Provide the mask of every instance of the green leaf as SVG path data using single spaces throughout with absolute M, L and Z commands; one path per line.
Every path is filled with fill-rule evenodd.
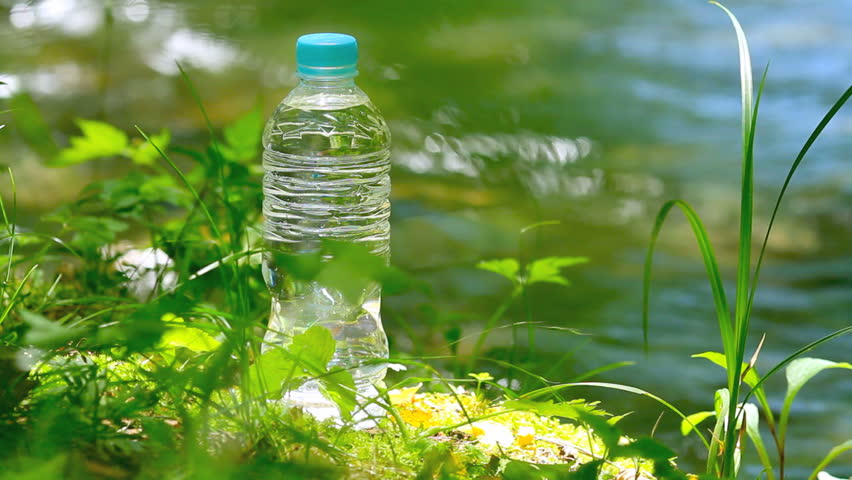
M 221 146 L 222 154 L 232 161 L 237 162 L 244 160 L 254 160 L 258 156 L 261 145 L 261 138 L 265 122 L 260 108 L 256 108 L 251 111 L 237 120 L 232 124 L 224 128 L 225 145 Z
M 672 450 L 655 440 L 649 437 L 643 437 L 624 445 L 617 445 L 610 453 L 610 458 L 639 458 L 660 461 L 668 461 L 677 455 Z
M 779 437 L 783 439 L 786 433 L 786 429 L 792 404 L 794 399 L 803 386 L 816 375 L 824 370 L 833 368 L 852 369 L 852 364 L 845 362 L 836 362 L 815 358 L 805 357 L 791 361 L 786 370 L 786 375 L 788 386 L 783 405 L 779 422 Z
M 727 300 L 718 263 L 705 227 L 694 209 L 687 203 L 681 200 L 669 200 L 661 207 L 657 215 L 650 239 L 650 244 L 645 259 L 643 270 L 643 294 L 642 321 L 644 350 L 647 354 L 649 343 L 648 337 L 649 327 L 650 287 L 652 277 L 653 257 L 657 241 L 663 225 L 670 211 L 675 207 L 680 208 L 690 225 L 702 255 L 707 275 L 709 279 L 722 341 L 725 352 L 733 352 L 735 347 L 728 309 Z
M 721 367 L 727 369 L 727 360 L 723 354 L 718 352 L 706 352 L 692 355 L 692 358 L 704 358 Z M 746 374 L 743 380 L 749 386 L 753 387 L 759 382 L 759 376 L 754 368 L 751 368 Z M 741 366 L 743 370 L 748 367 L 744 361 Z
M 58 347 L 79 339 L 86 333 L 87 329 L 80 327 L 69 327 L 50 320 L 39 314 L 31 312 L 22 309 L 18 311 L 24 321 L 30 328 L 24 336 L 23 343 L 29 345 L 41 348 L 53 348 Z
M 322 269 L 322 257 L 321 252 L 316 252 L 308 254 L 296 255 L 289 255 L 273 251 L 265 252 L 266 260 L 270 263 L 270 267 L 280 270 L 286 271 L 289 276 L 296 280 L 306 281 L 313 280 L 319 273 Z
M 142 165 L 153 165 L 160 157 L 156 149 L 152 144 L 154 144 L 162 150 L 167 150 L 171 137 L 169 130 L 163 129 L 158 135 L 153 135 L 146 141 L 140 143 L 130 151 L 130 158 L 135 164 Z
M 804 385 L 808 381 L 823 370 L 835 368 L 852 369 L 852 364 L 845 362 L 835 362 L 814 358 L 806 357 L 792 361 L 786 370 L 786 376 L 788 383 L 787 396 L 792 402 L 792 397 L 794 397 Z
M 160 348 L 186 348 L 195 352 L 207 352 L 216 349 L 221 343 L 210 335 L 198 327 L 192 324 L 185 323 L 181 317 L 177 317 L 173 315 L 168 315 L 163 319 L 173 325 L 163 333 L 159 343 Z
M 808 478 L 808 480 L 812 480 L 816 479 L 819 473 L 826 467 L 837 457 L 843 453 L 852 450 L 852 438 L 843 443 L 832 448 L 825 458 L 821 461 Z
M 292 381 L 301 379 L 305 374 L 292 358 L 289 352 L 279 346 L 264 352 L 248 370 L 248 387 L 251 397 L 260 397 L 276 399 L 281 397 L 281 389 L 293 385 Z M 284 385 L 287 380 L 289 385 Z
M 25 143 L 43 158 L 53 158 L 59 150 L 53 139 L 52 133 L 40 110 L 33 100 L 31 96 L 25 93 L 13 95 L 9 103 L 15 128 Z
M 759 411 L 756 405 L 749 403 L 742 404 L 742 414 L 745 418 L 746 433 L 751 440 L 757 452 L 762 465 L 766 474 L 767 480 L 774 480 L 773 465 L 762 439 L 759 428 Z
M 617 448 L 620 439 L 622 435 L 619 429 L 600 416 L 583 412 L 580 412 L 578 420 L 592 430 L 593 434 L 598 437 L 610 452 Z
M 129 225 L 122 221 L 107 217 L 82 216 L 73 218 L 68 221 L 66 227 L 73 232 L 71 243 L 83 249 L 96 249 L 108 244 L 115 242 L 118 233 L 122 232 L 128 229 Z
M 702 422 L 706 419 L 714 416 L 716 412 L 710 411 L 700 411 L 687 416 L 686 418 L 681 421 L 680 429 L 683 436 L 687 435 Z
M 320 387 L 325 396 L 333 401 L 337 405 L 342 418 L 347 421 L 351 419 L 352 413 L 359 401 L 366 402 L 371 399 L 358 399 L 354 379 L 349 371 L 342 369 L 336 369 L 320 377 Z
M 336 343 L 330 331 L 325 327 L 314 325 L 301 334 L 293 336 L 292 341 L 288 349 L 295 361 L 303 362 L 309 371 L 314 371 L 318 373 L 325 372 L 328 364 L 331 360 L 335 351 Z
M 557 464 L 553 465 L 529 463 L 515 460 L 512 460 L 506 465 L 501 478 L 505 480 L 582 480 L 586 478 L 590 480 L 595 480 L 597 477 L 597 467 L 601 461 L 589 462 L 596 464 L 588 467 L 584 466 L 582 474 L 579 470 L 577 472 L 573 471 L 573 464 Z
M 724 350 L 730 361 L 728 367 L 728 385 L 731 390 L 731 400 L 728 413 L 728 422 L 733 423 L 736 410 L 736 403 L 739 398 L 740 379 L 750 319 L 748 298 L 750 286 L 752 243 L 754 173 L 753 150 L 757 112 L 764 83 L 761 82 L 756 102 L 753 96 L 752 66 L 747 40 L 740 23 L 732 12 L 717 2 L 710 1 L 726 13 L 734 28 L 738 44 L 742 106 L 742 152 L 739 242 L 736 283 L 734 333 L 733 338 L 735 349 L 728 348 L 727 342 Z M 736 476 L 739 464 L 735 458 L 739 451 L 735 447 L 736 441 L 734 428 L 729 428 L 725 433 L 723 459 L 720 476 Z
M 71 138 L 69 147 L 61 151 L 56 159 L 47 165 L 57 167 L 73 165 L 86 162 L 95 159 L 125 154 L 128 147 L 128 138 L 126 134 L 112 125 L 98 121 L 78 119 L 77 124 L 84 135 Z
M 561 269 L 564 268 L 588 262 L 588 258 L 584 257 L 547 257 L 535 260 L 527 267 L 527 283 L 532 284 L 542 282 L 554 283 L 566 286 L 570 285 L 568 280 L 561 275 Z
M 388 268 L 385 259 L 372 254 L 366 246 L 359 244 L 327 240 L 323 242 L 323 249 L 331 259 L 325 264 L 317 277 L 317 281 L 333 290 L 341 293 L 347 301 L 360 302 L 366 290 L 377 287 Z
M 125 346 L 131 352 L 139 352 L 146 351 L 157 345 L 167 328 L 162 319 L 171 315 L 182 315 L 190 309 L 191 303 L 186 297 L 175 295 L 170 295 L 153 302 L 147 303 L 117 324 L 104 328 L 99 328 L 94 339 L 87 345 L 118 345 Z
M 493 272 L 506 278 L 513 283 L 517 283 L 518 281 L 519 264 L 517 260 L 512 258 L 504 258 L 478 262 L 477 268 Z
M 479 373 L 469 373 L 468 375 L 476 380 L 480 383 L 482 382 L 494 380 L 494 379 L 490 373 L 486 372 L 483 372 Z

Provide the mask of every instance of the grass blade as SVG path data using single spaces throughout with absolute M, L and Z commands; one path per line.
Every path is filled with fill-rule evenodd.
M 565 388 L 578 387 L 597 387 L 627 392 L 647 397 L 652 399 L 671 410 L 687 423 L 691 425 L 701 439 L 706 448 L 710 449 L 710 445 L 705 437 L 696 427 L 689 418 L 673 405 L 665 400 L 651 393 L 638 388 L 626 385 L 602 382 L 574 382 L 550 386 L 531 391 L 519 397 L 522 399 L 532 399 L 549 394 L 553 394 Z
M 852 438 L 839 445 L 835 446 L 817 466 L 808 478 L 808 480 L 812 480 L 816 479 L 819 473 L 838 456 L 843 453 L 852 449 Z
M 0 316 L 0 325 L 2 325 L 5 320 L 15 304 L 15 302 L 29 278 L 34 272 L 38 267 L 37 263 L 31 267 L 24 276 L 14 292 L 9 298 L 8 303 L 6 307 Z
M 742 402 L 747 401 L 752 394 L 769 378 L 778 371 L 785 367 L 792 361 L 811 350 L 824 343 L 846 334 L 852 333 L 852 324 L 829 334 L 804 346 L 793 353 L 777 364 L 759 379 L 750 392 L 748 392 Z
M 770 235 L 782 201 L 793 177 L 808 151 L 815 142 L 825 128 L 839 111 L 852 96 L 852 84 L 847 89 L 835 102 L 811 134 L 796 157 L 788 172 L 787 176 L 777 197 L 755 266 L 755 269 L 752 281 L 752 285 L 747 308 L 747 315 L 751 308 L 756 290 L 758 280 Z
M 734 332 L 734 336 L 737 346 L 733 352 L 726 352 L 731 368 L 728 373 L 728 384 L 731 394 L 731 399 L 728 410 L 728 425 L 734 425 L 737 409 L 742 364 L 748 332 L 748 300 L 750 289 L 751 265 L 751 246 L 753 215 L 754 166 L 753 151 L 757 107 L 767 71 L 765 71 L 758 94 L 757 102 L 753 102 L 753 83 L 751 62 L 748 45 L 743 29 L 734 14 L 718 2 L 710 1 L 728 15 L 736 34 L 739 54 L 742 109 L 743 154 L 741 188 L 740 217 L 740 230 L 737 269 Z M 736 475 L 735 447 L 736 437 L 736 428 L 728 428 L 725 435 L 723 464 L 720 474 L 729 476 Z
M 204 213 L 216 238 L 221 238 L 221 234 L 216 223 L 206 205 L 201 198 L 197 190 L 192 185 L 183 173 L 162 149 L 148 137 L 144 131 L 137 125 L 135 128 L 142 136 L 157 152 L 168 164 L 173 169 L 190 192 Z
M 747 40 L 744 32 L 740 24 L 734 14 L 728 9 L 717 1 L 708 2 L 722 9 L 729 17 L 733 25 L 737 37 L 740 68 L 740 76 L 742 104 L 743 151 L 747 150 L 748 139 L 750 135 L 750 125 L 752 124 L 753 86 L 751 63 L 750 55 Z
M 649 306 L 651 275 L 655 245 L 664 222 L 672 208 L 679 207 L 690 224 L 702 255 L 712 291 L 723 345 L 724 353 L 733 351 L 732 336 L 733 334 L 729 318 L 728 306 L 721 275 L 712 246 L 704 226 L 696 212 L 687 202 L 680 200 L 670 200 L 663 205 L 658 213 L 651 237 L 650 245 L 647 253 L 644 267 L 643 290 L 643 327 L 644 347 L 647 354 L 648 348 Z

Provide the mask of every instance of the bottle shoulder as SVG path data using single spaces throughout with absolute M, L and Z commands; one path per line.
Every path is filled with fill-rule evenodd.
M 343 88 L 317 88 L 301 85 L 289 94 L 278 106 L 266 125 L 263 137 L 263 145 L 266 150 L 288 155 L 319 157 L 336 157 L 354 155 L 366 155 L 386 153 L 390 146 L 390 132 L 383 117 L 364 92 L 354 85 Z
M 339 110 L 369 103 L 370 99 L 367 94 L 354 84 L 332 88 L 326 87 L 319 87 L 308 84 L 301 83 L 288 94 L 278 107 L 287 106 L 307 110 Z

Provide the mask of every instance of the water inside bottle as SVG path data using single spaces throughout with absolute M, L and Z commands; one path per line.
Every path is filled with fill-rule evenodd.
M 273 298 L 271 316 L 265 340 L 266 345 L 288 345 L 293 337 L 316 325 L 328 328 L 337 342 L 334 356 L 328 368 L 343 367 L 352 373 L 361 401 L 376 393 L 373 385 L 384 378 L 385 366 L 374 361 L 388 356 L 387 339 L 380 320 L 381 286 L 375 282 L 367 283 L 356 299 L 344 297 L 341 292 L 315 281 L 307 281 L 296 278 L 275 262 L 275 252 L 291 255 L 308 254 L 319 250 L 323 239 L 359 243 L 373 254 L 387 260 L 389 253 L 389 134 L 385 122 L 359 89 L 353 97 L 334 97 L 332 102 L 321 102 L 316 98 L 290 97 L 280 106 L 267 125 L 264 137 L 264 194 L 265 238 L 268 250 L 264 257 L 263 272 Z M 285 396 L 286 401 L 302 406 L 319 418 L 335 417 L 336 407 L 321 395 L 317 382 L 309 381 Z M 365 413 L 376 414 L 374 403 Z M 318 103 L 332 108 L 316 109 Z M 300 108 L 312 104 L 312 109 Z

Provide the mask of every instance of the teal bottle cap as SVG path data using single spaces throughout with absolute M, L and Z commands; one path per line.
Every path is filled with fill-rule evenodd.
M 315 33 L 301 36 L 297 41 L 296 50 L 297 67 L 299 75 L 303 78 L 329 79 L 353 77 L 357 75 L 358 46 L 355 38 L 349 35 L 336 33 Z

